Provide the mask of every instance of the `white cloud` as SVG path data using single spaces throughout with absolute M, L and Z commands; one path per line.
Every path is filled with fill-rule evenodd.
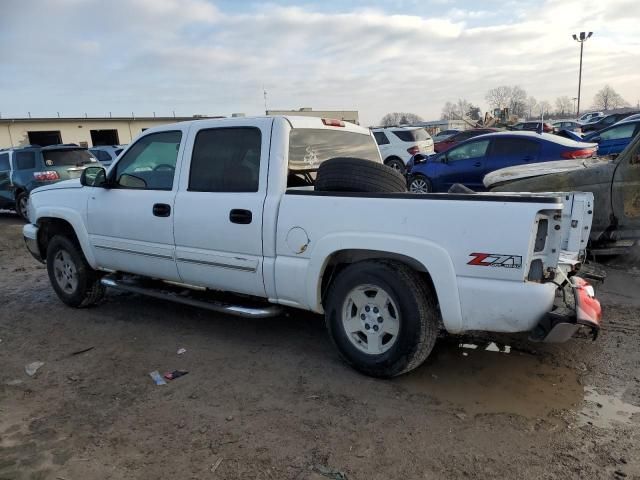
M 268 89 L 270 108 L 301 107 L 359 109 L 364 123 L 375 123 L 387 111 L 408 110 L 426 117 L 437 117 L 445 101 L 463 97 L 484 106 L 484 92 L 495 85 L 519 84 L 537 98 L 551 100 L 560 95 L 576 95 L 578 47 L 570 35 L 585 28 L 597 32 L 586 44 L 583 83 L 583 103 L 588 105 L 596 90 L 608 82 L 632 103 L 639 97 L 640 36 L 636 27 L 639 17 L 634 0 L 549 0 L 532 5 L 493 1 L 494 9 L 472 10 L 448 3 L 437 16 L 411 7 L 401 11 L 424 13 L 420 15 L 390 15 L 379 9 L 358 9 L 330 13 L 306 7 L 242 4 L 245 8 L 230 10 L 204 0 L 112 0 L 46 0 L 46 15 L 35 16 L 29 0 L 14 4 L 0 19 L 0 53 L 11 76 L 0 76 L 0 100 L 4 114 L 20 115 L 29 111 L 44 115 L 57 111 L 69 114 L 115 112 L 164 112 L 224 114 L 241 111 L 254 115 L 262 111 L 262 84 Z

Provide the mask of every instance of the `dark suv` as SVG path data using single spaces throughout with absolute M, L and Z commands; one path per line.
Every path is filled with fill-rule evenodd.
M 0 149 L 0 209 L 13 209 L 26 220 L 29 194 L 34 188 L 67 179 L 78 178 L 86 167 L 90 164 L 96 164 L 97 160 L 87 149 L 74 144 L 66 144 L 43 147 L 31 145 L 6 149 Z
M 619 113 L 611 114 L 604 117 L 595 122 L 586 124 L 582 126 L 582 132 L 584 133 L 598 131 L 602 130 L 630 116 L 640 112 L 632 112 Z

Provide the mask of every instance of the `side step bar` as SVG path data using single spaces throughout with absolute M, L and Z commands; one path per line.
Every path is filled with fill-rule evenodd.
M 107 287 L 129 292 L 184 304 L 226 314 L 247 318 L 252 318 L 256 319 L 273 317 L 283 314 L 283 308 L 277 305 L 267 305 L 254 307 L 235 304 L 214 300 L 199 298 L 194 297 L 195 291 L 188 288 L 184 288 L 179 291 L 170 289 L 168 284 L 165 288 L 146 285 L 142 282 L 130 277 L 124 278 L 115 274 L 111 274 L 101 278 L 101 284 Z M 162 285 L 158 281 L 158 285 Z

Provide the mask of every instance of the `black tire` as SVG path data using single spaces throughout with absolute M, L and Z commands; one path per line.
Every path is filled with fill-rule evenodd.
M 52 238 L 47 247 L 47 256 L 46 260 L 48 273 L 51 284 L 58 297 L 67 305 L 77 308 L 84 308 L 97 304 L 104 296 L 105 288 L 100 282 L 100 274 L 91 268 L 87 262 L 78 243 L 64 236 L 58 235 Z M 64 272 L 68 272 L 68 276 L 59 269 L 60 264 L 57 260 L 65 266 Z M 76 281 L 70 281 L 71 276 Z M 65 268 L 69 264 L 69 271 Z
M 343 359 L 357 370 L 367 375 L 382 378 L 390 378 L 412 370 L 422 364 L 432 350 L 438 334 L 439 316 L 435 301 L 435 295 L 419 274 L 402 263 L 384 260 L 378 261 L 363 261 L 351 265 L 340 273 L 330 287 L 325 305 L 325 321 L 330 336 Z M 395 340 L 386 351 L 379 354 L 372 354 L 364 352 L 365 345 L 356 346 L 358 335 L 365 332 L 347 334 L 343 318 L 344 314 L 352 316 L 352 321 L 360 318 L 360 308 L 357 309 L 355 318 L 351 312 L 354 307 L 350 300 L 350 294 L 360 286 L 366 289 L 370 286 L 381 288 L 398 308 L 398 332 Z
M 15 204 L 15 208 L 18 215 L 26 221 L 28 221 L 28 201 L 29 197 L 28 193 L 24 192 L 20 192 L 16 197 Z
M 400 159 L 396 157 L 392 157 L 385 160 L 384 164 L 397 171 L 403 175 L 406 173 L 406 166 L 404 162 Z
M 315 191 L 338 192 L 389 193 L 406 192 L 406 181 L 404 176 L 391 168 L 379 163 L 362 159 L 341 157 L 327 160 L 321 163 L 316 176 L 315 185 Z
M 431 181 L 426 177 L 422 175 L 418 174 L 413 176 L 410 181 L 408 187 L 409 191 L 415 193 L 429 193 L 433 192 L 433 187 Z M 419 185 L 423 187 L 423 191 L 420 191 Z

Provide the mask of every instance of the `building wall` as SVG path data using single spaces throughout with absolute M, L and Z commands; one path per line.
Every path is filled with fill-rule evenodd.
M 359 116 L 358 111 L 331 110 L 325 111 L 319 111 L 308 108 L 304 108 L 297 110 L 268 110 L 266 115 L 278 116 L 276 115 L 293 116 L 306 116 L 324 118 L 329 118 L 338 119 L 352 123 L 359 124 Z
M 60 131 L 63 143 L 74 143 L 79 145 L 85 141 L 88 147 L 93 147 L 90 131 L 115 129 L 118 133 L 119 144 L 128 144 L 134 138 L 141 133 L 143 128 L 150 128 L 183 120 L 192 120 L 192 118 L 177 118 L 179 119 L 169 118 L 121 119 L 21 119 L 0 119 L 0 148 L 25 145 L 29 144 L 27 132 L 32 131 Z

